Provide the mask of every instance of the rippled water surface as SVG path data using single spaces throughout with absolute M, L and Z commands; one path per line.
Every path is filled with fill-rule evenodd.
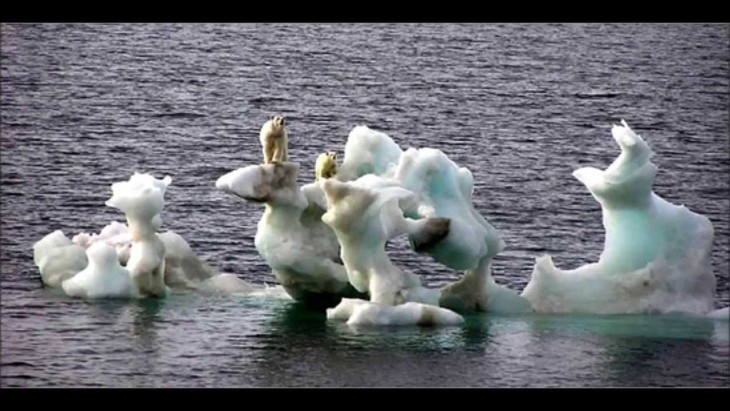
M 389 134 L 403 147 L 435 147 L 474 172 L 476 208 L 500 231 L 508 247 L 493 263 L 496 280 L 520 292 L 528 282 L 535 257 L 550 252 L 559 268 L 573 268 L 598 259 L 603 241 L 600 207 L 570 172 L 581 166 L 605 167 L 619 154 L 609 128 L 623 118 L 652 146 L 658 171 L 655 193 L 709 217 L 716 228 L 712 264 L 718 279 L 716 307 L 730 305 L 728 277 L 730 251 L 729 26 L 721 24 L 625 24 L 553 25 L 531 24 L 342 24 L 338 25 L 166 24 L 1 24 L 1 147 L 2 334 L 0 382 L 3 386 L 201 386 L 206 387 L 341 386 L 730 386 L 727 323 L 677 317 L 595 316 L 469 316 L 464 326 L 443 328 L 354 328 L 326 321 L 324 315 L 284 299 L 174 295 L 163 301 L 105 301 L 90 303 L 67 298 L 61 291 L 43 289 L 32 261 L 32 243 L 58 228 L 70 236 L 81 231 L 96 232 L 112 220 L 124 220 L 120 212 L 104 206 L 112 184 L 137 171 L 174 177 L 166 198 L 163 228 L 178 231 L 210 264 L 255 283 L 274 282 L 267 266 L 252 245 L 262 208 L 216 191 L 215 179 L 230 170 L 261 161 L 257 130 L 271 114 L 282 113 L 290 119 L 290 158 L 301 164 L 301 183 L 312 180 L 314 160 L 321 151 L 342 151 L 350 128 L 361 123 Z M 425 283 L 438 288 L 459 276 L 395 242 L 390 249 L 394 260 L 421 275 Z

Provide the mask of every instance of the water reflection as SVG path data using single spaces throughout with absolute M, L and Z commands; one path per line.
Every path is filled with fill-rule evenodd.
M 708 385 L 707 380 L 719 385 L 728 380 L 727 322 L 694 317 L 670 316 L 467 315 L 463 325 L 448 327 L 355 327 L 326 319 L 325 311 L 312 309 L 293 301 L 259 297 L 212 297 L 193 294 L 174 294 L 166 299 L 82 301 L 48 291 L 42 291 L 50 306 L 43 309 L 53 321 L 48 326 L 58 337 L 58 345 L 26 344 L 34 349 L 23 353 L 18 341 L 6 340 L 14 373 L 27 372 L 29 358 L 42 358 L 43 367 L 36 367 L 34 385 L 49 381 L 74 386 L 102 385 L 107 386 L 302 387 L 488 387 L 617 386 Z M 3 323 L 4 330 L 15 323 Z
M 292 387 L 301 386 L 323 386 L 346 387 L 373 386 L 438 386 L 461 385 L 450 374 L 470 375 L 469 371 L 461 370 L 449 362 L 462 355 L 478 357 L 489 339 L 485 327 L 477 322 L 468 322 L 464 327 L 353 327 L 341 322 L 327 321 L 325 312 L 313 310 L 293 301 L 275 308 L 263 334 L 256 336 L 261 345 L 255 356 L 257 383 L 266 386 Z
M 717 361 L 718 349 L 712 346 L 713 337 L 717 332 L 717 324 L 704 318 L 660 316 L 570 316 L 526 315 L 514 316 L 479 314 L 467 316 L 464 324 L 453 327 L 355 327 L 339 322 L 327 321 L 324 312 L 311 310 L 292 302 L 274 308 L 271 316 L 265 324 L 265 332 L 257 337 L 262 346 L 255 355 L 257 383 L 266 386 L 311 386 L 314 380 L 316 385 L 341 387 L 364 386 L 530 386 L 541 387 L 564 386 L 618 386 L 691 385 L 706 380 L 708 371 L 718 379 L 727 378 L 727 372 L 720 369 L 727 361 Z M 687 376 L 689 371 L 698 377 Z M 684 358 L 678 363 L 675 357 Z
M 130 317 L 130 323 L 132 334 L 135 339 L 135 344 L 137 348 L 146 350 L 148 352 L 156 352 L 158 324 L 162 321 L 161 310 L 166 306 L 166 299 L 143 299 L 133 301 L 127 306 Z
M 702 317 L 671 315 L 608 315 L 604 316 L 594 315 L 535 315 L 530 317 L 529 321 L 532 331 L 537 334 L 558 331 L 573 334 L 595 334 L 616 337 L 632 337 L 705 340 L 711 338 L 715 327 L 715 321 Z
M 522 346 L 522 357 L 528 359 L 531 367 L 547 377 L 531 383 L 538 386 L 685 386 L 701 385 L 710 373 L 721 379 L 724 374 L 727 379 L 727 351 L 723 362 L 711 357 L 718 352 L 712 342 L 718 323 L 702 317 L 676 316 L 559 316 L 535 315 L 526 317 L 522 320 L 528 325 L 527 334 L 519 337 L 505 333 L 495 335 L 497 351 L 495 355 L 503 361 L 509 361 L 509 356 Z M 533 341 L 529 344 L 520 344 L 520 339 Z

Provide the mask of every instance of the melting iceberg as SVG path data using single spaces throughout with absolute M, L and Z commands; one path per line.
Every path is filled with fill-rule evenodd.
M 46 285 L 55 288 L 61 287 L 63 282 L 72 277 L 87 266 L 88 260 L 85 252 L 85 248 L 74 243 L 60 230 L 56 230 L 35 243 L 33 247 L 34 257 L 34 262 L 40 272 L 42 282 Z
M 172 179 L 136 173 L 127 181 L 112 184 L 112 196 L 105 204 L 125 213 L 126 223 L 112 222 L 96 234 L 80 233 L 70 239 L 58 230 L 34 244 L 34 259 L 45 285 L 63 288 L 68 295 L 85 298 L 126 297 L 164 297 L 171 289 L 207 292 L 285 297 L 330 307 L 327 318 L 355 324 L 457 324 L 464 321 L 460 314 L 473 311 L 612 314 L 685 312 L 727 320 L 727 308 L 712 312 L 715 283 L 709 260 L 713 239 L 713 226 L 707 218 L 668 202 L 651 191 L 657 169 L 650 161 L 651 149 L 625 122 L 611 131 L 622 152 L 606 170 L 587 167 L 573 172 L 601 205 L 606 236 L 604 250 L 598 262 L 568 271 L 555 268 L 549 255 L 537 259 L 530 282 L 521 295 L 496 283 L 491 274 L 492 260 L 506 247 L 497 230 L 473 207 L 474 184 L 472 172 L 456 164 L 442 151 L 428 148 L 402 150 L 388 135 L 360 125 L 348 135 L 342 166 L 336 168 L 336 154 L 329 155 L 328 171 L 315 181 L 300 187 L 297 181 L 300 165 L 288 161 L 246 166 L 222 175 L 216 182 L 217 189 L 265 206 L 255 237 L 255 246 L 282 287 L 256 287 L 231 274 L 220 273 L 196 256 L 186 240 L 172 231 L 160 233 L 164 195 Z M 463 272 L 458 280 L 440 289 L 429 288 L 417 275 L 394 264 L 386 252 L 387 241 L 405 235 L 414 252 L 425 254 L 447 267 Z
M 87 249 L 88 264 L 86 268 L 62 283 L 62 287 L 68 296 L 94 299 L 99 298 L 131 298 L 139 296 L 137 288 L 133 282 L 129 271 L 121 266 L 116 250 L 111 246 L 103 242 L 96 242 Z
M 363 125 L 353 129 L 348 138 L 342 167 L 336 178 L 342 180 L 355 179 L 347 182 L 351 188 L 340 192 L 356 193 L 364 189 L 379 197 L 380 201 L 373 201 L 369 208 L 377 206 L 383 208 L 380 224 L 387 228 L 390 223 L 404 228 L 393 228 L 390 237 L 403 233 L 407 234 L 414 250 L 428 254 L 437 261 L 452 269 L 465 271 L 461 279 L 439 291 L 438 305 L 460 311 L 475 311 L 530 312 L 531 308 L 528 302 L 513 291 L 496 284 L 491 275 L 491 259 L 504 249 L 504 243 L 496 229 L 474 209 L 472 202 L 473 188 L 473 176 L 469 170 L 458 166 L 441 151 L 429 148 L 401 150 L 386 134 L 371 130 Z M 386 275 L 394 270 L 391 263 L 382 262 L 383 268 L 376 275 Z M 353 225 L 347 225 L 342 228 L 335 228 L 341 243 L 346 230 L 352 230 Z M 349 220 L 365 219 L 374 212 L 350 214 Z M 332 212 L 333 217 L 337 212 L 337 201 L 331 201 Z M 361 200 L 350 199 L 346 207 L 352 207 Z M 433 292 L 422 291 L 414 295 L 428 295 L 433 298 Z M 387 257 L 383 251 L 377 259 L 385 261 Z M 386 201 L 389 196 L 398 199 L 396 209 L 394 200 Z M 325 182 L 325 187 L 336 187 L 334 183 Z M 356 196 L 367 199 L 362 193 Z M 404 215 L 398 217 L 398 210 Z M 366 226 L 373 223 L 360 223 Z
M 405 217 L 398 205 L 401 198 L 410 196 L 412 193 L 398 187 L 388 187 L 376 191 L 353 184 L 343 183 L 331 179 L 323 181 L 322 185 L 327 198 L 328 210 L 321 219 L 333 229 L 342 248 L 341 255 L 350 283 L 360 292 L 369 294 L 371 301 L 382 304 L 395 305 L 411 301 L 438 305 L 439 292 L 423 288 L 419 277 L 394 265 L 385 251 L 386 242 L 397 236 L 409 233 L 423 237 L 425 243 L 436 242 L 448 233 L 449 220 L 436 218 L 432 219 L 413 220 Z
M 622 126 L 614 126 L 612 132 L 613 138 L 621 149 L 621 155 L 605 170 L 587 167 L 576 170 L 573 175 L 586 186 L 596 200 L 601 204 L 606 235 L 604 249 L 598 262 L 567 271 L 555 267 L 549 255 L 537 259 L 531 280 L 522 294 L 538 312 L 553 313 L 665 313 L 670 312 L 707 313 L 713 309 L 715 278 L 710 265 L 710 256 L 713 239 L 713 227 L 708 218 L 692 212 L 685 207 L 672 204 L 653 193 L 652 188 L 657 169 L 650 161 L 652 153 L 647 144 L 622 121 Z
M 125 214 L 131 242 L 128 261 L 126 267 L 136 287 L 140 294 L 159 297 L 165 296 L 168 291 L 164 281 L 165 263 L 165 246 L 156 233 L 162 223 L 160 214 L 164 206 L 164 194 L 171 181 L 169 176 L 159 180 L 148 174 L 135 173 L 128 181 L 113 183 L 112 188 L 112 197 L 104 204 L 121 210 Z
M 85 298 L 118 298 L 163 297 L 172 289 L 192 289 L 210 293 L 251 293 L 259 291 L 233 274 L 221 274 L 197 257 L 186 241 L 179 234 L 169 231 L 158 235 L 162 222 L 160 214 L 164 206 L 164 194 L 171 181 L 170 177 L 160 180 L 148 174 L 135 173 L 128 181 L 112 184 L 113 195 L 105 205 L 117 208 L 125 213 L 127 224 L 113 221 L 97 234 L 80 233 L 69 239 L 60 229 L 46 236 L 34 245 L 34 262 L 38 266 L 44 285 L 62 289 L 70 296 Z
M 297 183 L 299 168 L 298 164 L 277 162 L 268 164 L 247 166 L 228 173 L 217 180 L 216 187 L 222 191 L 236 195 L 246 200 L 265 204 L 265 211 L 258 225 L 255 241 L 256 249 L 272 269 L 276 279 L 293 298 L 304 301 L 334 301 L 344 296 L 354 295 L 345 268 L 339 261 L 339 245 L 334 234 L 320 219 L 326 208 L 319 185 L 311 184 L 300 188 Z
M 386 134 L 359 125 L 350 132 L 345 148 L 345 157 L 335 176 L 299 187 L 296 182 L 299 165 L 285 162 L 244 167 L 221 176 L 216 183 L 217 188 L 249 201 L 266 203 L 266 209 L 259 223 L 255 241 L 256 248 L 272 269 L 275 277 L 295 299 L 303 300 L 312 295 L 348 297 L 358 293 L 371 301 L 358 303 L 367 308 L 365 318 L 382 318 L 368 322 L 381 323 L 389 316 L 397 322 L 406 318 L 417 319 L 416 315 L 403 315 L 423 305 L 450 308 L 460 311 L 487 310 L 515 312 L 530 312 L 530 304 L 516 293 L 496 284 L 491 276 L 491 259 L 505 247 L 498 233 L 474 208 L 470 199 L 473 193 L 473 176 L 467 169 L 459 167 L 440 151 L 432 149 L 411 149 L 404 151 Z M 385 250 L 386 241 L 401 235 L 407 235 L 414 251 L 431 255 L 437 261 L 456 270 L 465 270 L 461 280 L 441 290 L 426 288 L 418 276 L 393 264 Z M 395 307 L 408 303 L 417 303 L 395 311 L 384 307 Z M 341 312 L 353 315 L 355 311 L 343 308 Z M 352 304 L 352 300 L 344 299 L 341 304 Z

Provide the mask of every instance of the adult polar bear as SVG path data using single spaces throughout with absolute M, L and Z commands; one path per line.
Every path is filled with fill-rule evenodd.
M 260 132 L 260 141 L 262 145 L 264 160 L 264 164 L 269 164 L 273 162 L 284 162 L 288 161 L 288 139 L 286 127 L 285 128 L 286 121 L 283 116 L 274 116 L 263 125 Z

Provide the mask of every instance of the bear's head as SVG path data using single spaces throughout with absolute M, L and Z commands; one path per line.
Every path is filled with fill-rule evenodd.
M 271 120 L 272 126 L 276 129 L 283 127 L 286 125 L 286 121 L 284 117 L 283 116 L 275 115 L 276 116 L 272 116 Z
M 315 174 L 316 180 L 332 178 L 337 172 L 337 152 L 327 152 L 319 155 L 316 161 L 315 168 Z

